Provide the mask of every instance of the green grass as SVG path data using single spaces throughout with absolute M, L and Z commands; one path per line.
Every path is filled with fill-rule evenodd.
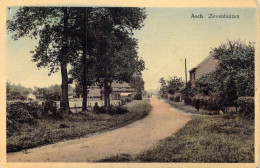
M 238 116 L 234 116 L 225 115 L 221 116 L 214 116 L 200 117 L 192 120 L 185 126 L 174 135 L 163 140 L 158 143 L 156 147 L 144 153 L 139 155 L 136 159 L 141 161 L 148 162 L 211 162 L 222 163 L 229 162 L 227 163 L 244 162 L 254 162 L 254 121 L 245 119 Z
M 218 114 L 216 111 L 212 111 L 201 109 L 200 108 L 198 112 L 197 109 L 194 107 L 190 105 L 187 105 L 183 102 L 176 102 L 168 100 L 166 100 L 164 101 L 172 106 L 172 107 L 177 108 L 188 113 L 197 114 L 211 115 Z
M 131 112 L 141 113 L 146 112 L 150 112 L 152 109 L 152 107 L 149 102 L 149 99 L 145 99 L 143 100 L 134 100 L 130 103 L 126 104 L 125 107 Z
M 136 156 L 132 156 L 126 154 L 114 156 L 101 160 L 101 162 L 177 162 L 216 163 L 243 163 L 254 162 L 254 121 L 249 119 L 242 118 L 237 115 L 222 115 L 220 116 L 208 116 L 196 118 L 190 121 L 181 129 L 177 133 L 158 142 L 156 146 L 147 151 Z
M 77 138 L 92 134 L 97 132 L 104 131 L 120 127 L 131 123 L 144 117 L 150 113 L 151 107 L 149 100 L 141 100 L 139 101 L 133 101 L 125 105 L 129 112 L 119 115 L 97 114 L 91 112 L 83 113 L 71 114 L 63 115 L 63 119 L 55 119 L 44 117 L 46 118 L 37 119 L 37 124 L 33 125 L 24 124 L 20 125 L 20 129 L 18 130 L 10 136 L 7 137 L 7 152 L 12 152 L 19 151 L 25 149 L 32 148 L 44 145 Z M 59 127 L 63 124 L 66 126 L 63 128 Z

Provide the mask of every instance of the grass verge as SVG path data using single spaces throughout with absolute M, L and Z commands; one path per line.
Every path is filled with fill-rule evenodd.
M 92 112 L 72 114 L 63 115 L 61 119 L 55 119 L 46 117 L 38 119 L 37 120 L 35 125 L 21 124 L 19 129 L 10 136 L 7 137 L 7 152 L 13 152 L 45 145 L 77 138 L 81 137 L 102 131 L 114 129 L 126 125 L 143 118 L 148 115 L 151 110 L 151 106 L 148 100 L 141 100 L 137 101 L 133 101 L 125 105 L 129 112 L 119 115 L 97 114 Z
M 198 112 L 197 109 L 194 107 L 190 105 L 187 105 L 183 102 L 176 102 L 168 100 L 165 100 L 165 102 L 169 104 L 173 107 L 179 109 L 188 113 L 197 114 L 209 115 L 213 115 L 218 114 L 216 111 L 212 111 L 201 109 L 200 108 Z
M 223 116 L 214 116 L 200 117 L 192 120 L 185 126 L 174 135 L 163 140 L 158 143 L 156 147 L 138 156 L 137 159 L 141 161 L 152 162 L 212 162 L 219 163 L 254 162 L 254 120 L 248 120 L 239 116 L 231 115 L 225 115 Z
M 126 154 L 114 156 L 101 160 L 101 162 L 181 162 L 212 163 L 250 163 L 254 162 L 254 120 L 243 118 L 237 115 L 222 115 L 218 116 L 205 116 L 196 118 L 190 121 L 181 129 L 175 134 L 160 141 L 156 146 L 149 150 L 136 156 L 131 156 Z

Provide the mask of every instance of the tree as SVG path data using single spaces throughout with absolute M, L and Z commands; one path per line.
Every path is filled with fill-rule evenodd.
M 180 78 L 176 76 L 172 76 L 174 77 L 170 77 L 169 81 L 168 79 L 167 82 L 166 89 L 168 93 L 172 94 L 172 95 L 176 93 L 181 91 L 181 90 L 184 86 L 184 82 L 182 78 L 180 76 Z
M 81 57 L 78 59 L 74 59 L 73 63 L 72 64 L 72 68 L 70 71 L 73 81 L 74 79 L 77 83 L 77 87 L 81 88 L 81 95 L 83 96 L 82 107 L 82 111 L 88 110 L 87 109 L 87 96 L 88 92 L 87 87 L 92 85 L 94 83 L 89 79 L 93 79 L 92 75 L 90 75 L 91 67 L 93 66 L 93 62 L 91 62 L 91 56 L 94 54 L 91 54 L 92 42 L 91 38 L 93 38 L 93 36 L 91 36 L 91 31 L 90 27 L 92 27 L 91 24 L 95 22 L 93 18 L 91 16 L 93 12 L 91 11 L 95 11 L 98 8 L 77 8 L 77 16 L 78 20 L 77 23 L 78 27 L 77 32 L 74 37 L 78 39 L 80 41 Z
M 14 16 L 13 20 L 7 20 L 7 26 L 8 32 L 14 33 L 11 37 L 15 40 L 27 36 L 31 38 L 39 39 L 38 46 L 36 46 L 35 50 L 30 52 L 34 55 L 32 61 L 37 63 L 38 68 L 46 67 L 50 70 L 50 74 L 56 72 L 60 69 L 61 70 L 62 82 L 61 88 L 62 90 L 62 99 L 61 97 L 63 111 L 67 114 L 70 110 L 69 106 L 68 93 L 68 82 L 67 65 L 74 60 L 72 59 L 78 56 L 79 52 L 78 51 L 79 41 L 75 40 L 74 36 L 76 19 L 74 19 L 73 14 L 75 14 L 75 9 L 66 7 L 20 7 Z
M 142 23 L 146 16 L 144 9 L 138 8 L 99 8 L 94 12 L 95 20 L 92 26 L 91 30 L 94 38 L 92 52 L 93 50 L 94 64 L 95 64 L 93 72 L 97 83 L 100 87 L 104 88 L 104 95 L 105 105 L 107 108 L 110 104 L 109 96 L 112 90 L 111 85 L 113 81 L 119 81 L 130 82 L 134 74 L 140 74 L 143 69 L 144 71 L 144 61 L 138 57 L 137 52 L 137 40 L 132 37 L 134 29 L 139 29 L 143 26 Z
M 215 53 L 215 57 L 220 60 L 219 67 L 217 70 L 217 79 L 220 81 L 224 82 L 224 85 L 228 84 L 229 85 L 233 85 L 237 88 L 236 89 L 233 94 L 234 94 L 238 97 L 243 96 L 254 96 L 254 62 L 255 50 L 254 43 L 250 42 L 247 44 L 238 40 L 236 41 L 229 41 L 226 43 L 221 45 L 217 48 L 214 48 L 213 52 Z
M 135 99 L 142 99 L 142 92 L 144 89 L 144 83 L 145 83 L 141 75 L 134 75 L 133 79 L 130 81 L 131 88 L 132 86 L 136 91 Z
M 159 81 L 160 85 L 160 92 L 159 90 L 160 94 L 165 94 L 166 92 L 166 82 L 164 78 L 162 76 L 162 79 L 161 77 Z
M 96 84 L 103 88 L 104 88 L 105 106 L 109 106 L 109 95 L 111 92 L 111 84 L 113 80 L 118 81 L 129 81 L 132 77 L 133 71 L 139 71 L 140 66 L 144 67 L 144 62 L 137 57 L 137 40 L 130 37 L 134 34 L 131 32 L 135 29 L 139 29 L 142 27 L 142 23 L 146 16 L 144 9 L 138 8 L 106 8 L 96 7 L 94 8 L 85 8 L 81 11 L 82 15 L 83 25 L 81 29 L 83 30 L 79 36 L 83 53 L 81 59 L 76 60 L 72 65 L 73 67 L 71 71 L 72 78 L 78 82 L 78 86 L 82 87 L 83 103 L 82 107 L 85 109 L 87 93 L 87 87 Z M 120 63 L 124 63 L 124 60 L 128 60 L 128 64 L 124 67 Z M 123 68 L 128 69 L 128 73 L 122 71 Z M 136 68 L 132 65 L 135 64 Z

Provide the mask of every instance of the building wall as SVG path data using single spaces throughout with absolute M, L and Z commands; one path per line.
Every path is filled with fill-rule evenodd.
M 216 69 L 218 65 L 219 60 L 215 59 L 214 56 L 212 56 L 210 57 L 196 69 L 195 80 L 199 79 L 200 78 L 204 75 L 209 73 L 215 70 L 216 70 Z
M 211 72 L 212 72 L 217 69 L 218 63 L 219 65 L 219 60 L 217 59 L 212 55 L 209 57 L 196 67 L 195 71 L 191 71 L 190 73 L 190 77 L 191 87 L 195 87 L 195 84 L 196 80 L 197 80 L 203 76 Z
M 190 77 L 191 87 L 195 87 L 195 74 L 196 70 L 190 72 Z

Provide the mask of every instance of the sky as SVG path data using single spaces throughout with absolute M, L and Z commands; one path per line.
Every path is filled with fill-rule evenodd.
M 144 22 L 144 27 L 140 30 L 134 31 L 134 37 L 138 39 L 138 54 L 145 62 L 146 68 L 143 72 L 143 78 L 145 82 L 145 89 L 147 90 L 160 88 L 158 82 L 161 77 L 167 79 L 171 76 L 177 76 L 185 79 L 185 71 L 184 60 L 187 59 L 187 70 L 192 69 L 207 57 L 212 48 L 217 47 L 228 40 L 239 40 L 246 42 L 251 41 L 256 43 L 256 13 L 255 9 L 245 8 L 146 8 L 147 17 Z M 24 86 L 33 88 L 34 86 L 45 87 L 55 84 L 61 84 L 61 76 L 60 71 L 48 77 L 48 69 L 37 70 L 36 63 L 31 61 L 33 55 L 29 52 L 37 45 L 37 40 L 32 40 L 29 38 L 22 38 L 16 41 L 11 38 L 11 34 L 8 34 L 6 43 L 6 72 L 7 80 L 15 84 L 19 83 Z M 228 18 L 216 19 L 211 19 L 207 17 L 211 13 L 215 15 L 222 14 L 228 14 L 239 15 L 239 18 L 233 19 Z M 192 14 L 202 14 L 204 18 L 191 18 Z M 14 8 L 8 11 L 8 20 L 14 13 Z

